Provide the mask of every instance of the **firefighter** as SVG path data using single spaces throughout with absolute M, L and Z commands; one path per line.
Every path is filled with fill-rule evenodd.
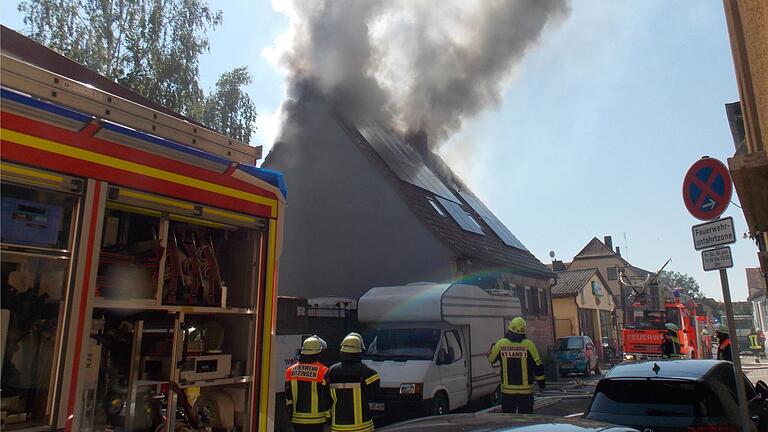
M 535 380 L 541 389 L 545 388 L 544 369 L 535 344 L 525 336 L 526 322 L 522 317 L 516 317 L 510 322 L 503 338 L 497 341 L 492 347 L 487 359 L 492 364 L 500 360 L 502 371 L 501 391 L 502 395 L 502 410 L 506 413 L 533 413 L 533 384 Z
M 363 339 L 356 333 L 351 333 L 342 340 L 340 352 L 340 362 L 333 365 L 328 372 L 328 380 L 332 399 L 331 422 L 331 432 L 370 432 L 374 430 L 373 420 L 369 410 L 368 401 L 378 392 L 380 381 L 378 373 L 362 363 L 361 358 L 364 347 Z
M 331 402 L 330 392 L 327 381 L 329 369 L 320 362 L 318 358 L 320 354 L 327 346 L 324 340 L 314 334 L 305 340 L 300 351 L 299 361 L 286 369 L 286 403 L 291 411 L 291 421 L 295 432 L 322 432 L 330 414 Z
M 665 324 L 666 329 L 667 329 L 663 336 L 662 345 L 662 359 L 681 359 L 680 350 L 680 345 L 678 335 L 678 326 L 672 323 Z
M 733 361 L 732 350 L 727 327 L 720 323 L 716 330 L 716 336 L 718 340 L 718 346 L 717 359 L 722 360 Z
M 750 349 L 755 357 L 756 363 L 760 363 L 760 353 L 763 349 L 762 345 L 761 347 L 760 337 L 758 333 L 754 327 L 752 327 L 748 336 L 749 343 L 750 345 Z

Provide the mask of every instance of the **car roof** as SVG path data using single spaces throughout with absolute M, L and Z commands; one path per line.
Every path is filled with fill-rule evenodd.
M 531 415 L 479 412 L 477 413 L 444 415 L 411 420 L 395 424 L 382 428 L 377 428 L 377 432 L 395 431 L 410 432 L 503 432 L 507 431 L 524 432 L 628 432 L 637 430 L 620 426 L 578 418 L 567 418 L 552 416 Z
M 727 367 L 730 363 L 725 361 L 713 360 L 673 360 L 643 361 L 623 363 L 612 368 L 605 376 L 606 379 L 641 378 L 662 378 L 675 379 L 702 380 L 712 371 L 718 367 Z

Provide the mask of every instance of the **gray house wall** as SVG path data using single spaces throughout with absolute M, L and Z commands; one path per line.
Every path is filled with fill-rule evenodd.
M 403 202 L 394 183 L 359 150 L 358 146 L 336 121 L 322 102 L 309 102 L 293 112 L 293 121 L 287 123 L 281 141 L 266 160 L 264 166 L 284 173 L 288 189 L 283 255 L 280 260 L 279 294 L 304 297 L 337 296 L 357 298 L 371 287 L 421 281 L 446 281 L 454 276 L 455 256 Z

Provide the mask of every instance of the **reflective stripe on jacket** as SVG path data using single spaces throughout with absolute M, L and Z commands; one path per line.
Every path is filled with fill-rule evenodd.
M 750 344 L 750 349 L 754 350 L 758 350 L 762 348 L 759 339 L 759 335 L 756 333 L 752 334 L 749 334 L 748 337 Z
M 680 349 L 680 345 L 677 333 L 670 330 L 666 335 L 662 343 L 662 358 L 677 359 L 681 358 Z
M 330 393 L 326 379 L 328 368 L 320 363 L 297 363 L 289 367 L 286 371 L 286 404 L 292 407 L 291 422 L 298 424 L 322 424 L 326 422 L 330 412 L 331 402 Z
M 502 372 L 501 392 L 505 394 L 518 395 L 532 394 L 534 381 L 541 381 L 545 379 L 543 366 L 535 345 L 531 340 L 524 338 L 518 341 L 513 341 L 506 337 L 496 342 L 488 356 L 488 360 L 492 363 L 500 360 Z
M 334 365 L 329 369 L 327 377 L 330 388 L 332 403 L 331 415 L 332 421 L 331 428 L 332 432 L 370 432 L 374 430 L 373 420 L 369 410 L 368 401 L 379 390 L 380 378 L 376 371 L 361 363 L 355 362 L 342 362 Z

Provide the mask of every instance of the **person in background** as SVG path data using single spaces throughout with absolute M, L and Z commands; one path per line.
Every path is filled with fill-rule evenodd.
M 662 359 L 681 359 L 680 350 L 680 345 L 678 335 L 678 326 L 672 323 L 667 323 L 665 326 L 667 329 L 663 336 L 662 345 Z
M 545 382 L 544 369 L 535 344 L 525 336 L 526 322 L 522 317 L 516 317 L 508 324 L 508 329 L 504 336 L 493 345 L 487 359 L 492 364 L 500 360 L 502 369 L 501 391 L 502 395 L 502 412 L 507 413 L 533 413 L 533 385 L 535 381 L 541 389 L 545 389 Z
M 755 328 L 756 327 L 752 327 L 748 335 L 748 339 L 750 347 L 749 347 L 755 357 L 755 362 L 760 364 L 760 353 L 763 349 L 760 340 L 759 335 Z
M 760 357 L 762 358 L 766 358 L 765 348 L 765 344 L 766 338 L 763 331 L 762 330 L 758 330 L 758 338 L 760 345 Z
M 328 368 L 319 362 L 318 356 L 327 346 L 324 340 L 314 334 L 303 342 L 298 362 L 287 368 L 285 381 L 286 393 L 286 403 L 291 411 L 291 421 L 295 432 L 322 432 L 330 414 L 331 402 L 330 392 L 327 381 Z
M 716 330 L 716 336 L 718 340 L 718 344 L 717 359 L 722 360 L 733 361 L 732 350 L 727 327 L 720 323 Z
M 331 432 L 374 432 L 374 426 L 371 414 L 369 410 L 368 402 L 378 391 L 380 383 L 380 377 L 376 371 L 362 363 L 362 353 L 365 348 L 362 338 L 356 333 L 351 333 L 342 340 L 340 352 L 341 361 L 330 368 L 327 375 L 331 393 L 332 400 L 331 419 Z

